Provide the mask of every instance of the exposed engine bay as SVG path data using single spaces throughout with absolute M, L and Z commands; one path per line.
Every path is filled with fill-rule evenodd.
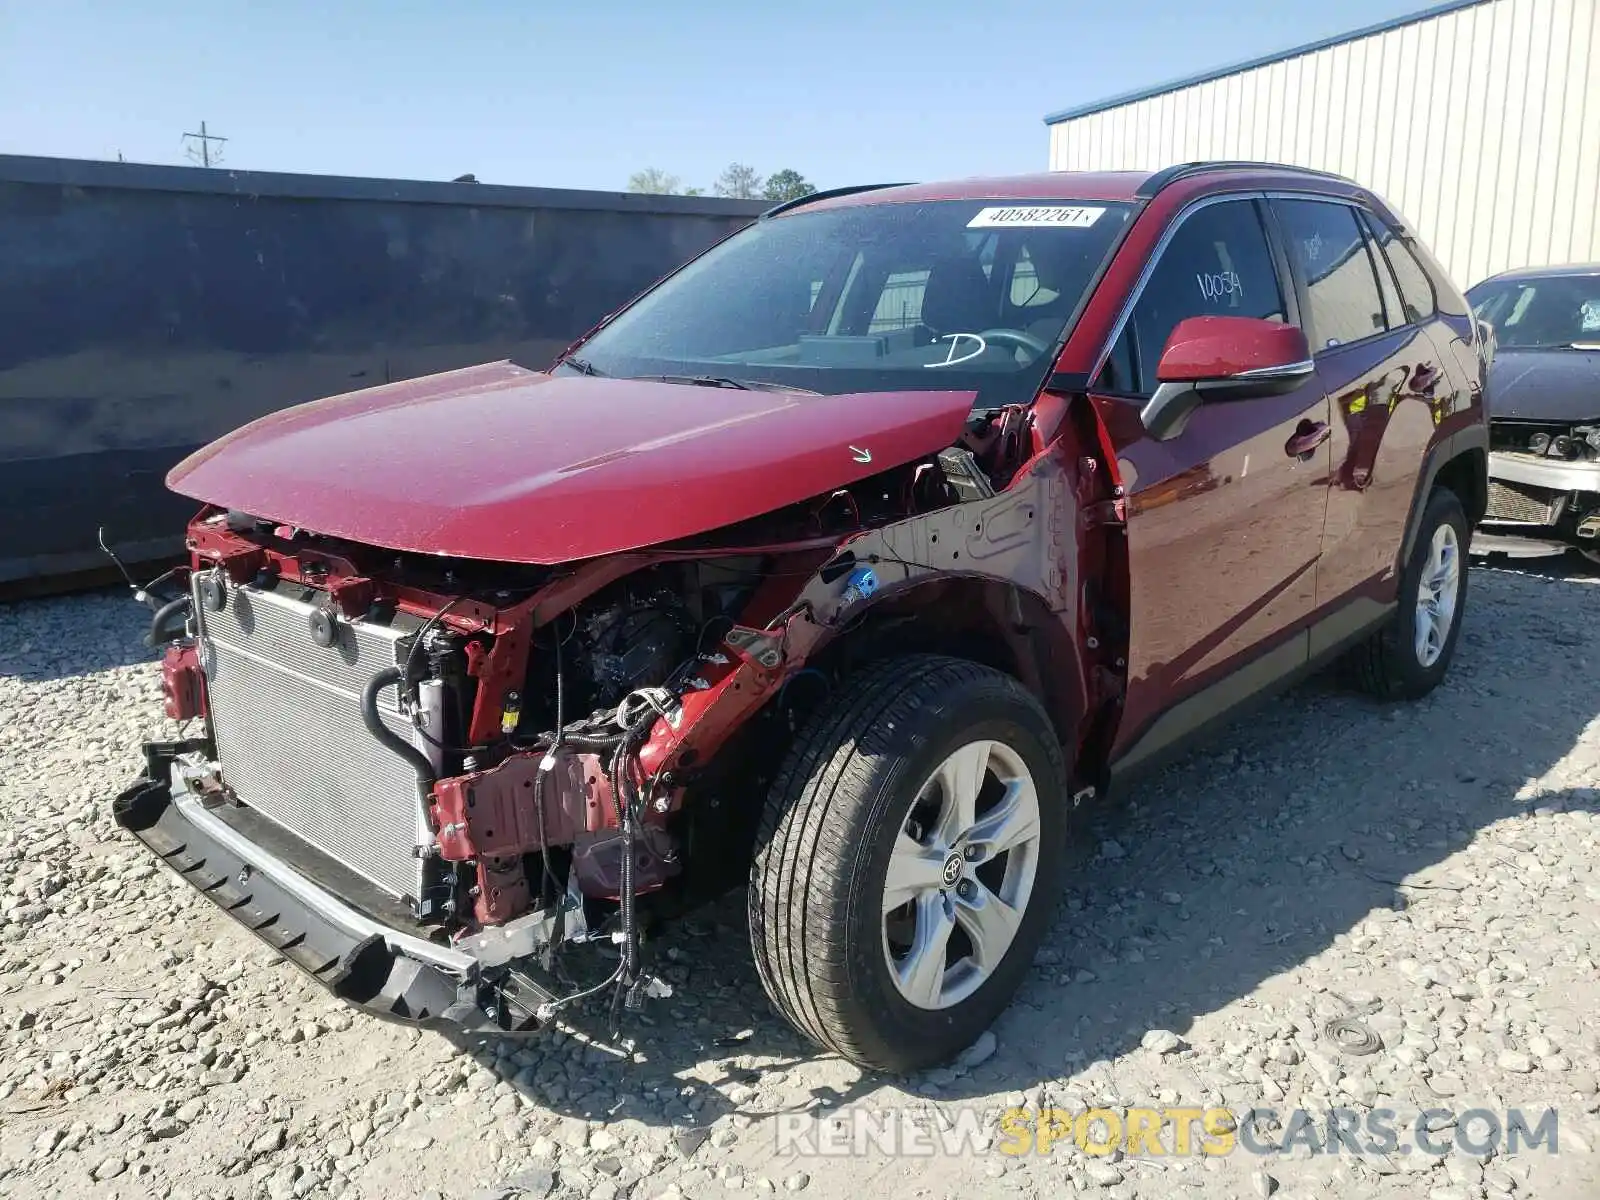
M 1575 549 L 1594 561 L 1600 561 L 1600 422 L 1572 423 L 1507 419 L 1492 423 L 1487 510 L 1477 547 L 1482 551 L 1507 553 L 1519 557 L 1536 557 Z
M 167 715 L 177 720 L 206 719 L 206 733 L 174 753 L 172 775 L 206 810 L 252 844 L 273 844 L 294 871 L 392 929 L 471 957 L 478 1002 L 505 1030 L 547 1020 L 569 1002 L 614 987 L 614 1013 L 663 987 L 640 969 L 640 943 L 651 918 L 736 884 L 749 857 L 760 793 L 795 722 L 828 694 L 830 666 L 811 659 L 877 590 L 952 567 L 937 557 L 980 536 L 1051 588 L 1043 495 L 1046 479 L 996 495 L 1040 445 L 1017 409 L 977 417 L 960 445 L 788 509 L 674 545 L 552 568 L 398 554 L 318 535 L 239 512 L 208 508 L 190 525 L 188 589 L 157 612 L 150 641 L 166 645 L 163 673 Z M 618 961 L 605 979 L 580 986 L 565 977 L 557 952 L 583 942 L 613 947 Z M 531 986 L 521 972 L 535 965 L 564 987 Z

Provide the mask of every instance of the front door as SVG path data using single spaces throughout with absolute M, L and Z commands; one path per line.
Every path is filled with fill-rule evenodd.
M 1329 401 L 1316 381 L 1281 396 L 1208 402 L 1195 412 L 1181 434 L 1163 443 L 1147 437 L 1137 411 L 1156 387 L 1156 365 L 1174 327 L 1185 318 L 1203 315 L 1245 316 L 1284 321 L 1297 318 L 1291 287 L 1264 230 L 1262 201 L 1247 196 L 1205 201 L 1185 211 L 1156 261 L 1090 394 L 1113 440 L 1126 496 L 1131 618 L 1127 698 L 1114 752 L 1126 767 L 1166 746 L 1231 705 L 1307 663 L 1306 627 L 1316 601 L 1316 570 L 1323 535 L 1330 428 Z

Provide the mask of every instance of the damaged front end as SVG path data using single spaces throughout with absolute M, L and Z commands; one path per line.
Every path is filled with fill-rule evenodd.
M 393 912 L 390 925 L 315 882 L 301 863 L 274 854 L 261 830 L 229 820 L 244 814 L 221 795 L 206 740 L 147 744 L 145 773 L 114 800 L 114 818 L 192 886 L 338 997 L 380 1018 L 461 1034 L 503 1034 L 536 1026 L 538 1009 L 556 999 L 552 986 L 527 960 L 513 968 L 508 955 L 482 955 L 431 937 L 426 927 L 407 932 L 408 918 Z M 543 928 L 522 930 L 528 952 L 551 936 L 548 917 Z
M 190 524 L 187 599 L 157 625 L 168 717 L 205 722 L 203 737 L 148 746 L 145 774 L 116 800 L 116 819 L 193 885 L 339 996 L 385 1018 L 476 1033 L 531 1031 L 577 1000 L 611 989 L 614 1014 L 667 990 L 641 966 L 641 942 L 652 921 L 742 882 L 765 789 L 795 727 L 846 664 L 818 658 L 884 597 L 962 576 L 1008 581 L 992 604 L 1022 663 L 1048 661 L 1028 640 L 1044 628 L 1020 600 L 1060 615 L 1075 606 L 1076 533 L 1058 524 L 1076 508 L 1056 447 L 1015 408 L 977 419 L 958 445 L 770 514 L 667 545 L 557 566 L 487 562 L 373 548 L 212 506 Z M 1037 691 L 1059 693 L 1061 710 L 1086 718 L 1085 681 L 1042 672 Z M 952 606 L 940 616 L 951 624 L 989 617 Z M 581 964 L 564 952 L 580 944 L 596 951 Z
M 1492 423 L 1487 508 L 1479 535 L 1474 538 L 1473 551 L 1523 558 L 1555 556 L 1576 549 L 1593 561 L 1600 562 L 1600 420 L 1579 423 L 1502 419 Z
M 638 901 L 682 872 L 681 835 L 669 831 L 682 794 L 646 777 L 639 761 L 655 722 L 681 725 L 682 705 L 664 683 L 693 653 L 705 615 L 664 589 L 669 568 L 608 588 L 618 564 L 572 573 L 506 567 L 502 586 L 479 591 L 452 568 L 395 558 L 381 569 L 375 553 L 225 512 L 209 512 L 192 526 L 188 620 L 164 651 L 162 683 L 169 718 L 206 720 L 207 737 L 147 747 L 147 772 L 116 801 L 117 819 L 192 883 L 337 993 L 389 1018 L 477 1030 L 513 1031 L 548 1019 L 574 989 L 554 975 L 556 947 L 589 941 L 605 942 L 616 963 L 609 979 L 632 1004 L 659 986 L 638 971 Z

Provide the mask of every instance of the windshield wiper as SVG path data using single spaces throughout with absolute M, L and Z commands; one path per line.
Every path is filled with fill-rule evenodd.
M 583 375 L 595 377 L 602 377 L 606 374 L 582 357 L 570 356 L 561 360 L 562 365 L 568 365 Z
M 817 396 L 823 394 L 814 390 L 783 383 L 758 380 L 742 380 L 730 377 L 706 375 L 647 375 L 633 377 L 644 380 L 696 386 L 717 387 L 741 390 L 757 390 L 785 392 L 811 396 Z
M 638 376 L 639 379 L 669 383 L 694 385 L 699 386 L 730 388 L 740 390 L 751 390 L 751 385 L 733 378 L 708 375 L 665 375 L 656 375 Z

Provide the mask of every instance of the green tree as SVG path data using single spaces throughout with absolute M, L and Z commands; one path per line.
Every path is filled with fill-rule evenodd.
M 713 185 L 714 194 L 724 197 L 746 199 L 756 198 L 762 194 L 762 177 L 754 168 L 744 164 L 733 163 L 722 172 Z
M 677 176 L 657 168 L 650 167 L 630 175 L 627 187 L 628 191 L 634 193 L 665 194 L 679 194 L 681 190 L 681 179 Z
M 776 202 L 795 200 L 813 193 L 818 189 L 794 169 L 785 168 L 775 172 L 767 178 L 763 192 L 764 198 Z

